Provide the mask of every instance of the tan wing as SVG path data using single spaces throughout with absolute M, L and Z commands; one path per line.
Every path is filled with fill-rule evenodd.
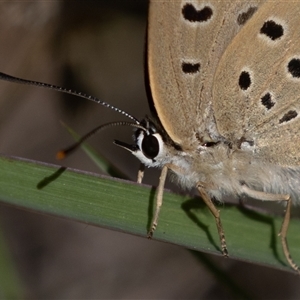
M 254 16 L 238 34 L 226 50 L 220 62 L 215 78 L 213 108 L 219 132 L 227 138 L 233 141 L 244 137 L 249 140 L 253 140 L 257 154 L 263 157 L 270 162 L 281 165 L 300 166 L 300 1 L 269 1 L 260 7 Z
M 195 140 L 198 144 L 207 126 L 211 126 L 214 119 L 211 113 L 212 88 L 215 71 L 221 56 L 233 38 L 249 19 L 254 15 L 260 1 L 234 1 L 203 1 L 155 0 L 150 1 L 148 33 L 148 62 L 150 85 L 155 107 L 161 122 L 170 137 L 184 148 L 190 148 Z

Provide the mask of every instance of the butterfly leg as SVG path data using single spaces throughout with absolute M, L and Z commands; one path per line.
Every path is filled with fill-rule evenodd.
M 287 204 L 283 222 L 280 231 L 278 235 L 281 237 L 281 242 L 283 249 L 284 254 L 288 262 L 292 268 L 300 274 L 300 270 L 299 266 L 295 263 L 291 257 L 287 241 L 287 234 L 290 218 L 292 201 L 290 195 L 276 194 L 267 193 L 258 191 L 252 190 L 245 185 L 244 184 L 242 188 L 245 195 L 257 200 L 274 201 L 286 201 Z
M 226 244 L 225 236 L 223 227 L 221 222 L 219 209 L 217 210 L 210 197 L 203 186 L 200 182 L 197 184 L 197 188 L 199 192 L 201 197 L 213 215 L 215 219 L 219 236 L 221 244 L 221 249 L 223 256 L 228 257 L 228 252 Z
M 158 223 L 159 213 L 162 205 L 163 199 L 163 192 L 167 174 L 168 170 L 168 166 L 166 164 L 162 169 L 161 176 L 160 174 L 158 189 L 156 199 L 156 203 L 155 212 L 151 223 L 151 227 L 148 233 L 148 238 L 152 238 L 154 232 L 156 228 Z
M 281 229 L 278 235 L 281 237 L 281 241 L 284 253 L 287 260 L 292 268 L 300 274 L 300 270 L 298 265 L 294 262 L 290 254 L 287 241 L 287 234 L 290 218 L 291 206 L 292 202 L 290 196 L 287 202 L 286 210 L 284 218 L 281 228 Z
M 142 183 L 143 177 L 144 177 L 145 165 L 142 163 L 141 162 L 137 177 L 137 183 Z

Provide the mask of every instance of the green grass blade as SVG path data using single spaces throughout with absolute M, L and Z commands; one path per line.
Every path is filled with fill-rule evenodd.
M 56 166 L 47 165 L 29 161 L 6 157 L 0 157 L 0 201 L 22 208 L 72 219 L 85 223 L 139 235 L 145 238 L 151 220 L 154 203 L 155 190 L 149 187 L 122 180 L 71 170 Z M 220 206 L 222 220 L 224 227 L 230 256 L 241 260 L 274 267 L 280 269 L 290 270 L 286 263 L 277 234 L 280 228 L 282 218 L 266 216 L 252 211 L 242 210 L 234 206 Z M 167 191 L 164 195 L 164 201 L 157 230 L 154 235 L 155 239 L 180 245 L 192 249 L 220 255 L 218 236 L 214 220 L 209 212 L 200 199 L 194 199 L 173 194 Z M 294 218 L 290 225 L 288 237 L 291 253 L 295 261 L 300 263 L 300 239 L 298 233 L 300 226 L 300 221 Z

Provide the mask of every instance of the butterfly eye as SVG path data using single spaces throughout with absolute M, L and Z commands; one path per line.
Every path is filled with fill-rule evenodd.
M 141 148 L 142 151 L 145 156 L 150 159 L 153 159 L 159 154 L 160 146 L 158 139 L 155 135 L 150 134 L 145 136 L 144 137 L 142 141 Z

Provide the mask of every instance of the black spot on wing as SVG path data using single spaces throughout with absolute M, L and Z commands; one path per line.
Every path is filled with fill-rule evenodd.
M 182 10 L 182 14 L 185 20 L 192 22 L 205 22 L 212 18 L 213 12 L 212 8 L 208 6 L 206 6 L 199 10 L 198 11 L 192 3 L 187 3 L 183 6 Z
M 261 102 L 269 111 L 275 104 L 275 103 L 272 99 L 272 95 L 270 93 L 266 93 L 265 95 L 261 97 Z
M 242 26 L 243 25 L 252 17 L 257 10 L 259 8 L 255 7 L 249 7 L 247 11 L 243 12 L 241 12 L 238 16 L 237 21 L 238 25 Z
M 182 71 L 185 73 L 192 74 L 196 73 L 200 71 L 200 63 L 191 63 L 183 62 L 182 65 Z
M 242 71 L 239 77 L 239 83 L 238 81 L 239 86 L 242 90 L 246 90 L 250 87 L 251 83 L 251 80 L 250 73 L 246 71 Z
M 274 41 L 282 37 L 284 33 L 284 29 L 282 25 L 277 22 L 276 22 L 273 20 L 269 20 L 265 22 L 260 30 L 260 34 L 262 34 L 264 35 L 273 41 Z
M 284 122 L 288 122 L 293 119 L 297 117 L 298 113 L 294 110 L 291 110 L 287 112 L 279 121 L 280 124 Z
M 300 59 L 298 58 L 294 58 L 290 60 L 287 66 L 288 71 L 292 76 L 292 77 L 296 78 L 300 78 Z

